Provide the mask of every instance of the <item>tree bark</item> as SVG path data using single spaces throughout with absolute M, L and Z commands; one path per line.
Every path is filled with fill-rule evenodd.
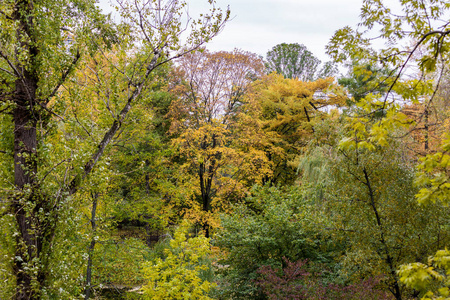
M 38 257 L 42 249 L 42 240 L 40 232 L 40 227 L 37 221 L 35 214 L 41 207 L 42 201 L 36 192 L 38 189 L 36 181 L 37 165 L 36 159 L 37 137 L 36 128 L 37 122 L 32 110 L 34 103 L 37 83 L 27 71 L 23 70 L 23 78 L 16 81 L 16 90 L 14 102 L 16 106 L 13 112 L 14 126 L 14 180 L 15 186 L 18 192 L 14 197 L 12 203 L 12 210 L 15 216 L 19 233 L 16 238 L 17 244 L 13 269 L 16 276 L 17 284 L 16 299 L 37 299 L 36 294 L 31 287 L 33 279 L 31 274 L 25 271 L 26 267 L 30 268 L 32 263 Z M 38 281 L 44 281 L 46 275 L 39 271 L 38 277 Z
M 427 154 L 429 149 L 429 113 L 428 108 L 429 107 L 425 106 L 424 117 L 425 115 L 425 119 L 424 130 L 425 128 L 424 137 L 424 148 L 425 154 Z
M 88 259 L 86 271 L 86 279 L 85 296 L 85 300 L 88 300 L 90 297 L 92 289 L 92 284 L 91 280 L 92 272 L 92 254 L 94 250 L 96 242 L 95 239 L 96 231 L 97 227 L 96 220 L 96 213 L 98 197 L 98 194 L 94 194 L 92 195 L 93 201 L 91 213 L 91 220 L 90 220 L 92 231 L 92 237 L 88 250 Z
M 40 111 L 36 109 L 37 104 L 36 95 L 39 80 L 34 68 L 36 56 L 40 53 L 33 39 L 32 27 L 33 21 L 32 16 L 33 4 L 29 0 L 17 1 L 12 17 L 18 24 L 17 34 L 22 49 L 27 51 L 29 57 L 27 63 L 32 67 L 27 67 L 19 60 L 20 52 L 16 53 L 15 69 L 18 77 L 15 82 L 13 118 L 14 126 L 14 182 L 17 193 L 13 196 L 11 208 L 16 220 L 19 234 L 15 237 L 17 243 L 13 268 L 16 278 L 16 290 L 15 299 L 39 299 L 39 288 L 45 281 L 46 275 L 41 265 L 41 259 L 40 255 L 42 251 L 44 235 L 42 231 L 42 225 L 37 214 L 41 209 L 45 209 L 43 195 L 40 194 L 37 179 L 37 124 L 42 117 Z M 37 274 L 33 274 L 30 270 L 37 267 Z

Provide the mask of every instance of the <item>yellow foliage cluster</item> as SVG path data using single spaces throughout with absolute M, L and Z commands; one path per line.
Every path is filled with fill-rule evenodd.
M 193 299 L 207 300 L 211 299 L 207 294 L 215 284 L 200 278 L 200 272 L 205 270 L 209 267 L 205 263 L 211 251 L 210 248 L 209 240 L 203 236 L 199 236 L 191 238 L 187 238 L 189 224 L 185 221 L 176 231 L 173 238 L 170 242 L 170 247 L 165 250 L 165 259 L 158 258 L 154 261 L 147 263 L 143 268 L 143 275 L 147 282 L 142 288 L 144 295 L 144 299 L 160 300 L 173 299 Z
M 421 291 L 423 295 L 421 299 L 426 300 L 443 300 L 450 299 L 450 251 L 447 249 L 437 251 L 435 255 L 430 257 L 428 261 L 428 265 L 421 263 L 413 263 L 401 266 L 400 270 L 398 272 L 400 276 L 400 280 L 408 287 Z

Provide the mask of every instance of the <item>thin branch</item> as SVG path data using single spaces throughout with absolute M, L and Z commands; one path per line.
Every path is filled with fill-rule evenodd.
M 14 73 L 9 71 L 5 69 L 0 67 L 0 71 L 2 71 L 12 76 L 16 76 L 15 75 Z
M 160 65 L 157 61 L 162 53 L 155 53 L 154 57 L 148 66 L 147 71 L 144 78 L 134 91 L 123 108 L 120 113 L 114 121 L 110 128 L 105 134 L 101 142 L 97 147 L 97 151 L 92 155 L 90 160 L 85 164 L 83 172 L 80 174 L 78 174 L 73 178 L 68 187 L 68 194 L 71 195 L 77 192 L 80 184 L 91 172 L 96 164 L 103 154 L 106 148 L 110 143 L 120 128 L 127 115 L 131 108 L 131 104 L 140 96 L 145 84 L 149 78 L 151 73 L 156 67 Z
M 105 97 L 102 97 L 100 94 L 100 90 L 96 90 L 97 95 L 99 99 L 103 99 L 103 101 L 108 111 L 111 115 L 113 119 L 115 118 L 115 114 L 112 110 L 110 106 L 110 90 L 106 83 L 105 84 Z M 88 66 L 87 67 L 88 69 L 92 71 L 93 75 L 94 73 L 96 77 L 99 84 L 101 84 L 103 83 L 101 78 L 100 78 L 99 74 L 100 73 Z M 97 68 L 99 65 L 99 64 L 95 58 L 93 58 L 93 60 Z M 93 85 L 97 85 L 97 82 L 93 81 Z M 105 100 L 106 97 L 106 102 Z
M 394 138 L 403 138 L 405 137 L 413 131 L 416 130 L 419 125 L 419 123 L 422 119 L 425 114 L 425 111 L 429 109 L 431 105 L 431 104 L 435 97 L 437 93 L 440 86 L 443 75 L 443 74 L 445 67 L 446 66 L 443 66 L 440 73 L 439 78 L 437 82 L 436 86 L 430 99 L 426 105 L 424 112 L 420 114 L 419 120 L 409 131 L 404 134 L 400 136 L 391 136 Z
M 15 75 L 23 80 L 23 76 L 22 75 L 17 69 L 14 64 L 10 61 L 9 57 L 0 49 L 0 57 L 1 57 L 6 60 L 7 63 L 11 68 L 14 71 Z
M 447 35 L 450 34 L 450 30 L 446 31 L 432 31 L 425 34 L 422 37 L 416 44 L 412 50 L 411 49 L 410 53 L 405 61 L 402 65 L 394 81 L 390 86 L 386 94 L 383 104 L 382 108 L 383 110 L 385 109 L 388 97 L 392 90 L 395 85 L 399 79 L 407 65 L 410 60 L 415 52 L 418 48 L 429 36 L 437 34 L 440 34 L 442 37 Z
M 64 117 L 63 117 L 46 107 L 46 105 L 42 104 L 43 103 L 37 101 L 36 103 L 49 113 L 54 116 L 62 120 L 63 121 L 65 121 Z
M 44 182 L 47 176 L 55 169 L 63 163 L 69 161 L 65 159 L 63 160 L 51 168 L 44 176 L 41 181 Z
M 50 94 L 51 95 L 47 96 L 45 100 L 42 101 L 47 104 L 54 95 L 55 97 L 55 95 L 59 89 L 63 84 L 66 80 L 68 76 L 75 66 L 79 60 L 81 56 L 81 55 L 78 48 L 77 51 L 77 52 L 72 62 L 66 70 L 62 75 L 58 83 Z
M 9 110 L 11 107 L 11 105 L 7 105 L 5 108 L 1 109 L 0 108 L 0 113 L 2 113 Z
M 31 107 L 32 106 L 34 105 L 31 105 L 31 102 L 33 102 L 33 98 L 27 84 L 25 84 L 25 79 L 23 75 L 24 74 L 21 74 L 14 64 L 10 61 L 9 57 L 0 49 L 0 57 L 4 58 L 9 66 L 11 67 L 16 75 L 22 82 L 23 83 L 28 97 L 30 102 Z
M 423 0 L 419 1 L 421 2 L 421 5 L 426 17 L 428 24 L 428 25 L 431 29 L 432 26 L 431 25 L 430 18 L 427 11 L 426 6 Z
M 90 138 L 91 138 L 94 143 L 96 142 L 94 138 L 91 134 L 84 126 L 79 120 L 77 116 L 77 113 L 74 111 L 73 113 L 76 121 L 82 128 Z

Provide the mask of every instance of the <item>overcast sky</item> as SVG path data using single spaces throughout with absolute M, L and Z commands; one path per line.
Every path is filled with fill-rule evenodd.
M 347 25 L 356 26 L 359 21 L 359 16 L 363 0 L 231 0 L 217 0 L 217 6 L 225 8 L 230 5 L 232 20 L 226 25 L 224 30 L 207 46 L 212 51 L 224 50 L 228 51 L 238 48 L 256 53 L 265 57 L 268 50 L 280 43 L 298 43 L 303 44 L 317 57 L 323 61 L 329 61 L 328 57 L 325 53 L 325 46 L 336 30 Z M 196 11 L 205 7 L 206 0 L 188 0 L 190 9 Z
M 325 53 L 325 46 L 336 30 L 348 25 L 353 27 L 357 25 L 362 4 L 362 0 L 216 0 L 216 6 L 225 9 L 229 6 L 231 11 L 231 19 L 226 25 L 223 31 L 208 44 L 208 49 L 215 51 L 223 50 L 230 51 L 237 48 L 256 53 L 264 57 L 269 50 L 274 46 L 281 43 L 296 43 L 303 44 L 317 57 L 323 62 L 328 61 L 328 57 Z M 209 9 L 208 0 L 186 0 L 189 6 L 190 16 L 198 16 L 199 12 L 207 13 Z M 100 6 L 107 12 L 113 11 L 108 3 L 115 0 L 100 0 Z

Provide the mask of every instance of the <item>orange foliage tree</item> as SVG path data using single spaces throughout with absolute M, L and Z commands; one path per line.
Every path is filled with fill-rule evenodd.
M 249 135 L 245 135 L 236 129 L 240 127 L 240 113 L 245 95 L 254 79 L 262 75 L 264 67 L 261 58 L 254 54 L 240 50 L 235 50 L 231 52 L 210 52 L 203 50 L 186 56 L 179 60 L 177 72 L 182 76 L 183 80 L 176 89 L 179 99 L 173 102 L 168 116 L 171 121 L 171 133 L 177 136 L 173 143 L 179 148 L 181 158 L 178 184 L 182 186 L 185 193 L 184 205 L 186 216 L 202 225 L 208 237 L 210 225 L 215 225 L 214 211 L 223 211 L 228 206 L 226 199 L 241 198 L 248 185 L 259 181 L 269 171 L 263 167 L 266 159 L 262 151 L 253 151 L 247 147 Z M 250 169 L 254 172 L 252 180 L 242 174 Z

